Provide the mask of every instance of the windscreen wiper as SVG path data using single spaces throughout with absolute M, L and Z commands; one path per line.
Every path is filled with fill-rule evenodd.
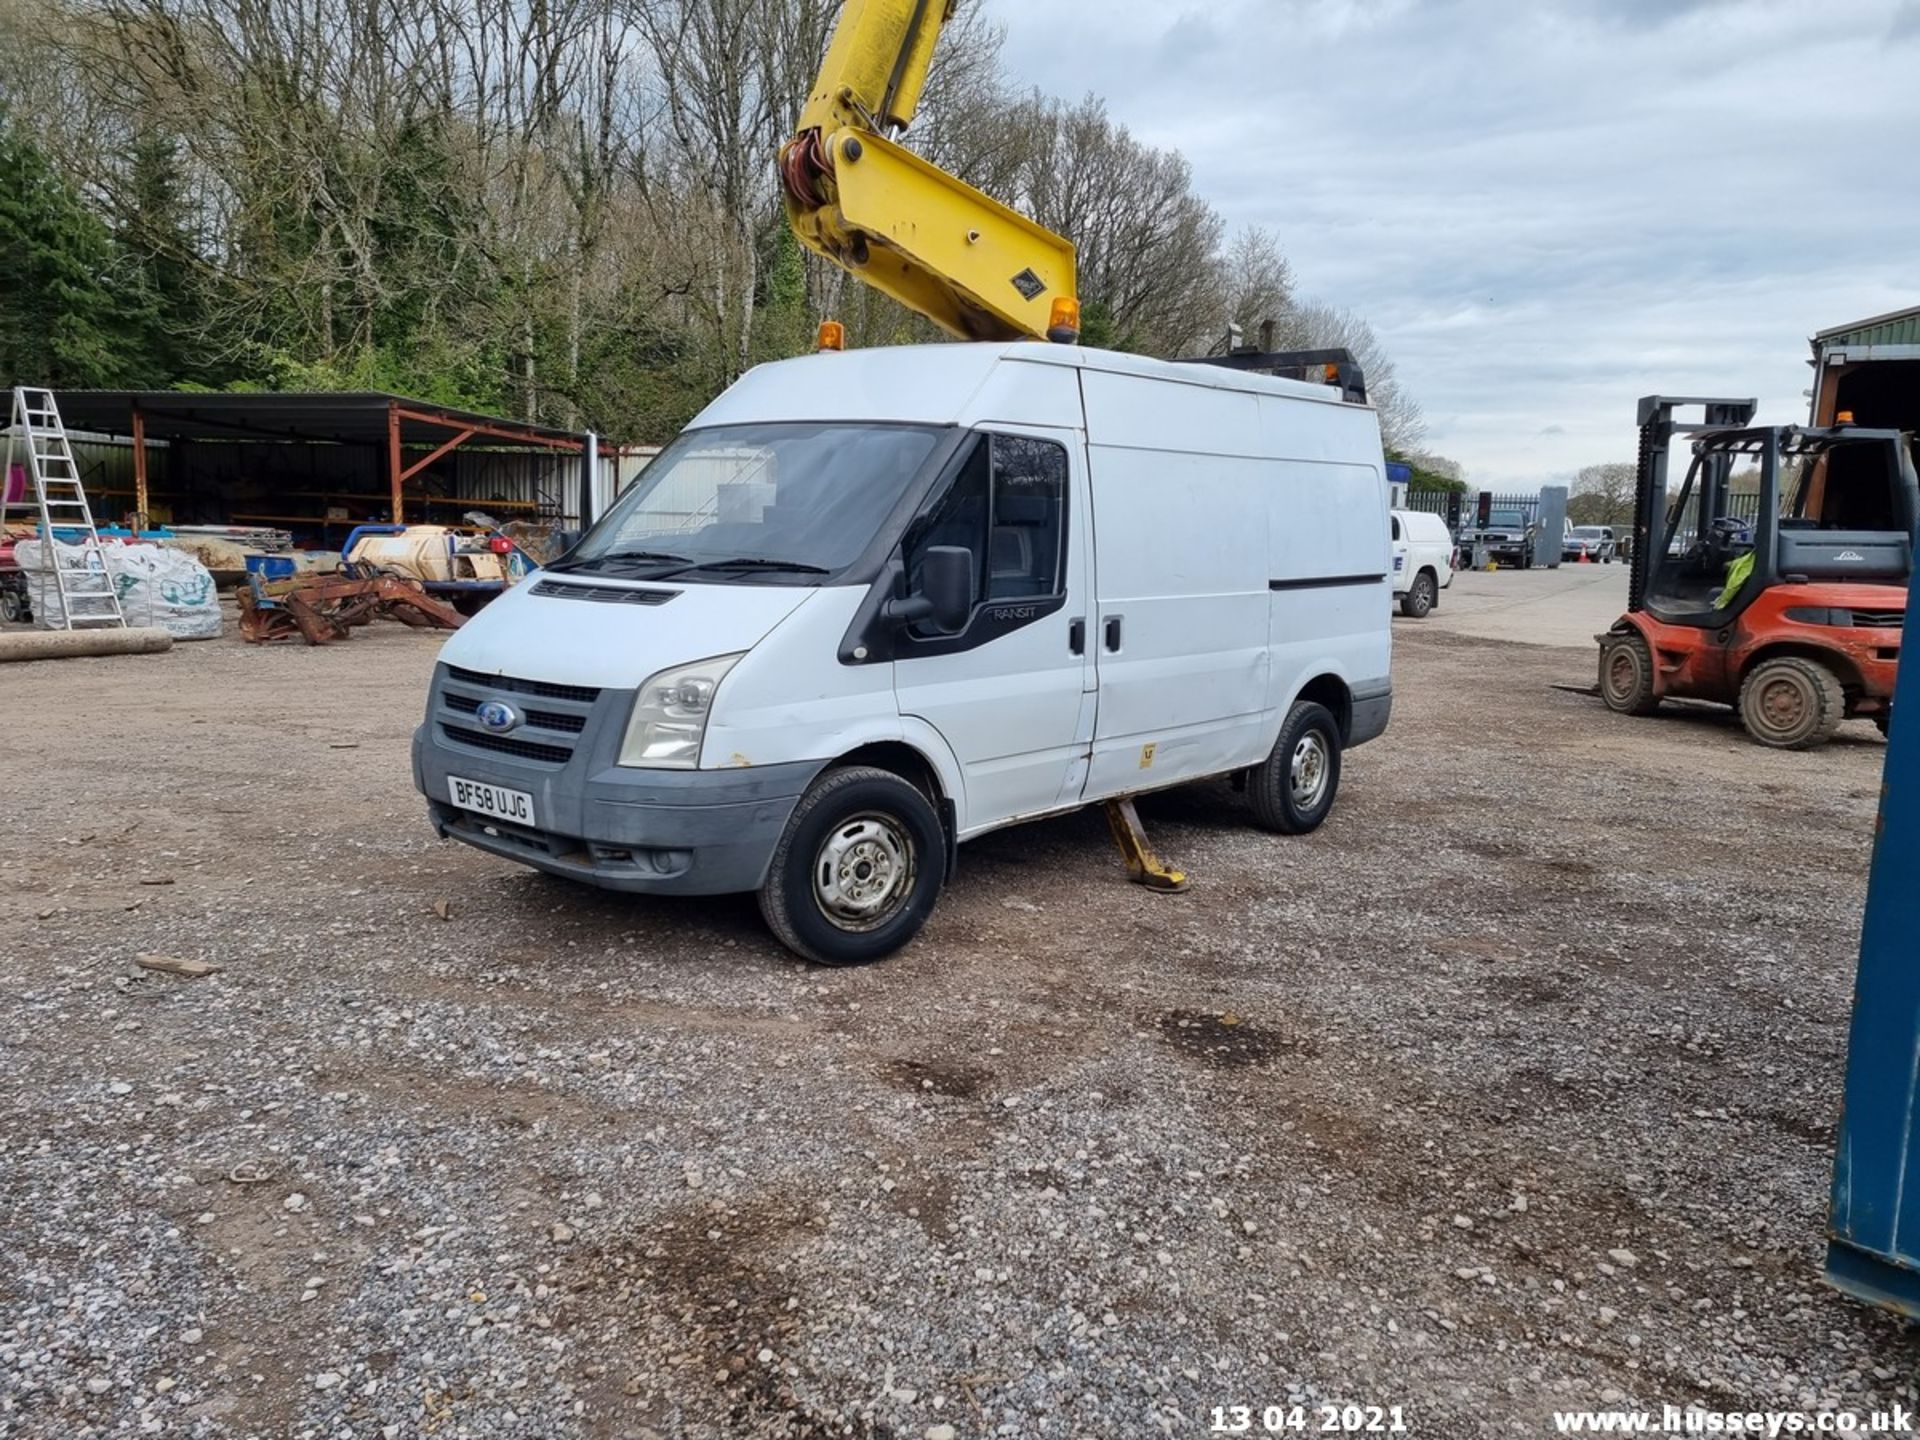
M 826 575 L 833 573 L 831 569 L 802 562 L 781 560 L 769 557 L 744 556 L 703 562 L 689 567 L 690 572 L 717 570 L 735 570 L 780 571 L 807 574 Z
M 588 558 L 568 561 L 563 559 L 544 568 L 566 571 L 600 567 L 609 563 L 626 561 L 689 564 L 689 557 L 676 554 L 646 550 L 624 550 Z

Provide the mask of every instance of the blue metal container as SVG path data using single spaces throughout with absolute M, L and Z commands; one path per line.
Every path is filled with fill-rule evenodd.
M 247 575 L 265 581 L 293 578 L 296 572 L 296 563 L 293 556 L 249 553 L 243 557 Z
M 1855 1297 L 1920 1319 L 1920 665 L 1907 650 L 1898 678 L 1856 986 L 1843 1113 L 1834 1170 L 1827 1262 L 1828 1281 Z M 1909 595 L 1909 618 L 1920 601 L 1919 577 Z

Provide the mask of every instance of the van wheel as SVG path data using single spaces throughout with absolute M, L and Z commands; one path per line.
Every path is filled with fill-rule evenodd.
M 1434 608 L 1436 601 L 1435 584 L 1431 572 L 1422 570 L 1414 579 L 1409 589 L 1401 598 L 1401 608 L 1403 615 L 1413 618 L 1425 618 Z
M 1610 636 L 1601 643 L 1599 661 L 1599 689 L 1604 702 L 1616 712 L 1639 716 L 1651 715 L 1659 709 L 1660 701 L 1654 690 L 1654 663 L 1650 648 L 1641 633 L 1632 632 Z
M 1741 686 L 1738 708 L 1743 724 L 1755 741 L 1773 748 L 1807 749 L 1825 745 L 1845 716 L 1845 694 L 1836 675 L 1818 662 L 1797 656 L 1780 656 L 1757 664 Z
M 777 938 L 798 955 L 824 965 L 852 965 L 878 960 L 905 946 L 919 931 L 935 904 L 946 868 L 946 840 L 935 810 L 921 790 L 888 770 L 857 766 L 832 770 L 820 777 L 799 801 L 774 852 L 767 879 L 758 896 L 761 913 Z
M 1249 772 L 1247 792 L 1256 823 L 1263 828 L 1281 834 L 1303 834 L 1315 830 L 1329 814 L 1336 796 L 1341 770 L 1342 749 L 1339 728 L 1332 714 L 1321 704 L 1303 700 L 1293 704 L 1271 755 Z

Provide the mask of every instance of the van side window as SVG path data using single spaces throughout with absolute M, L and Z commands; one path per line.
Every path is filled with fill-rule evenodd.
M 968 549 L 975 558 L 975 604 L 985 599 L 983 558 L 987 550 L 990 515 L 990 451 L 985 439 L 976 440 L 961 469 L 932 510 L 917 522 L 907 544 L 906 559 L 909 593 L 918 589 L 922 563 L 927 549 L 937 546 L 958 546 Z M 915 626 L 914 634 L 938 633 L 929 626 Z
M 1391 540 L 1398 541 L 1402 539 L 1402 529 L 1400 520 L 1396 515 L 1391 518 Z
M 987 550 L 987 596 L 988 600 L 1047 597 L 1061 592 L 1065 498 L 1069 465 L 1065 449 L 1052 442 L 1024 436 L 996 435 L 992 436 L 992 523 Z
M 1054 442 L 1019 436 L 993 435 L 980 437 L 947 490 L 910 535 L 906 552 L 909 590 L 917 587 L 921 561 L 928 547 L 945 545 L 966 547 L 976 558 L 975 602 L 1055 596 L 1062 590 L 1064 521 L 1069 462 L 1065 449 Z

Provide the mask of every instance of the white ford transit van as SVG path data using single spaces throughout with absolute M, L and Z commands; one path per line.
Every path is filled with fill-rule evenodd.
M 1054 344 L 952 344 L 821 354 L 755 368 L 703 411 L 565 557 L 503 595 L 446 642 L 412 751 L 415 777 L 438 833 L 542 870 L 616 890 L 692 894 L 757 890 L 770 927 L 796 953 L 827 964 L 874 960 L 908 942 L 927 917 L 962 841 L 1000 826 L 1194 779 L 1243 772 L 1255 819 L 1282 833 L 1313 830 L 1334 804 L 1344 750 L 1379 735 L 1388 723 L 1391 573 L 1383 460 L 1375 413 L 1326 386 Z

